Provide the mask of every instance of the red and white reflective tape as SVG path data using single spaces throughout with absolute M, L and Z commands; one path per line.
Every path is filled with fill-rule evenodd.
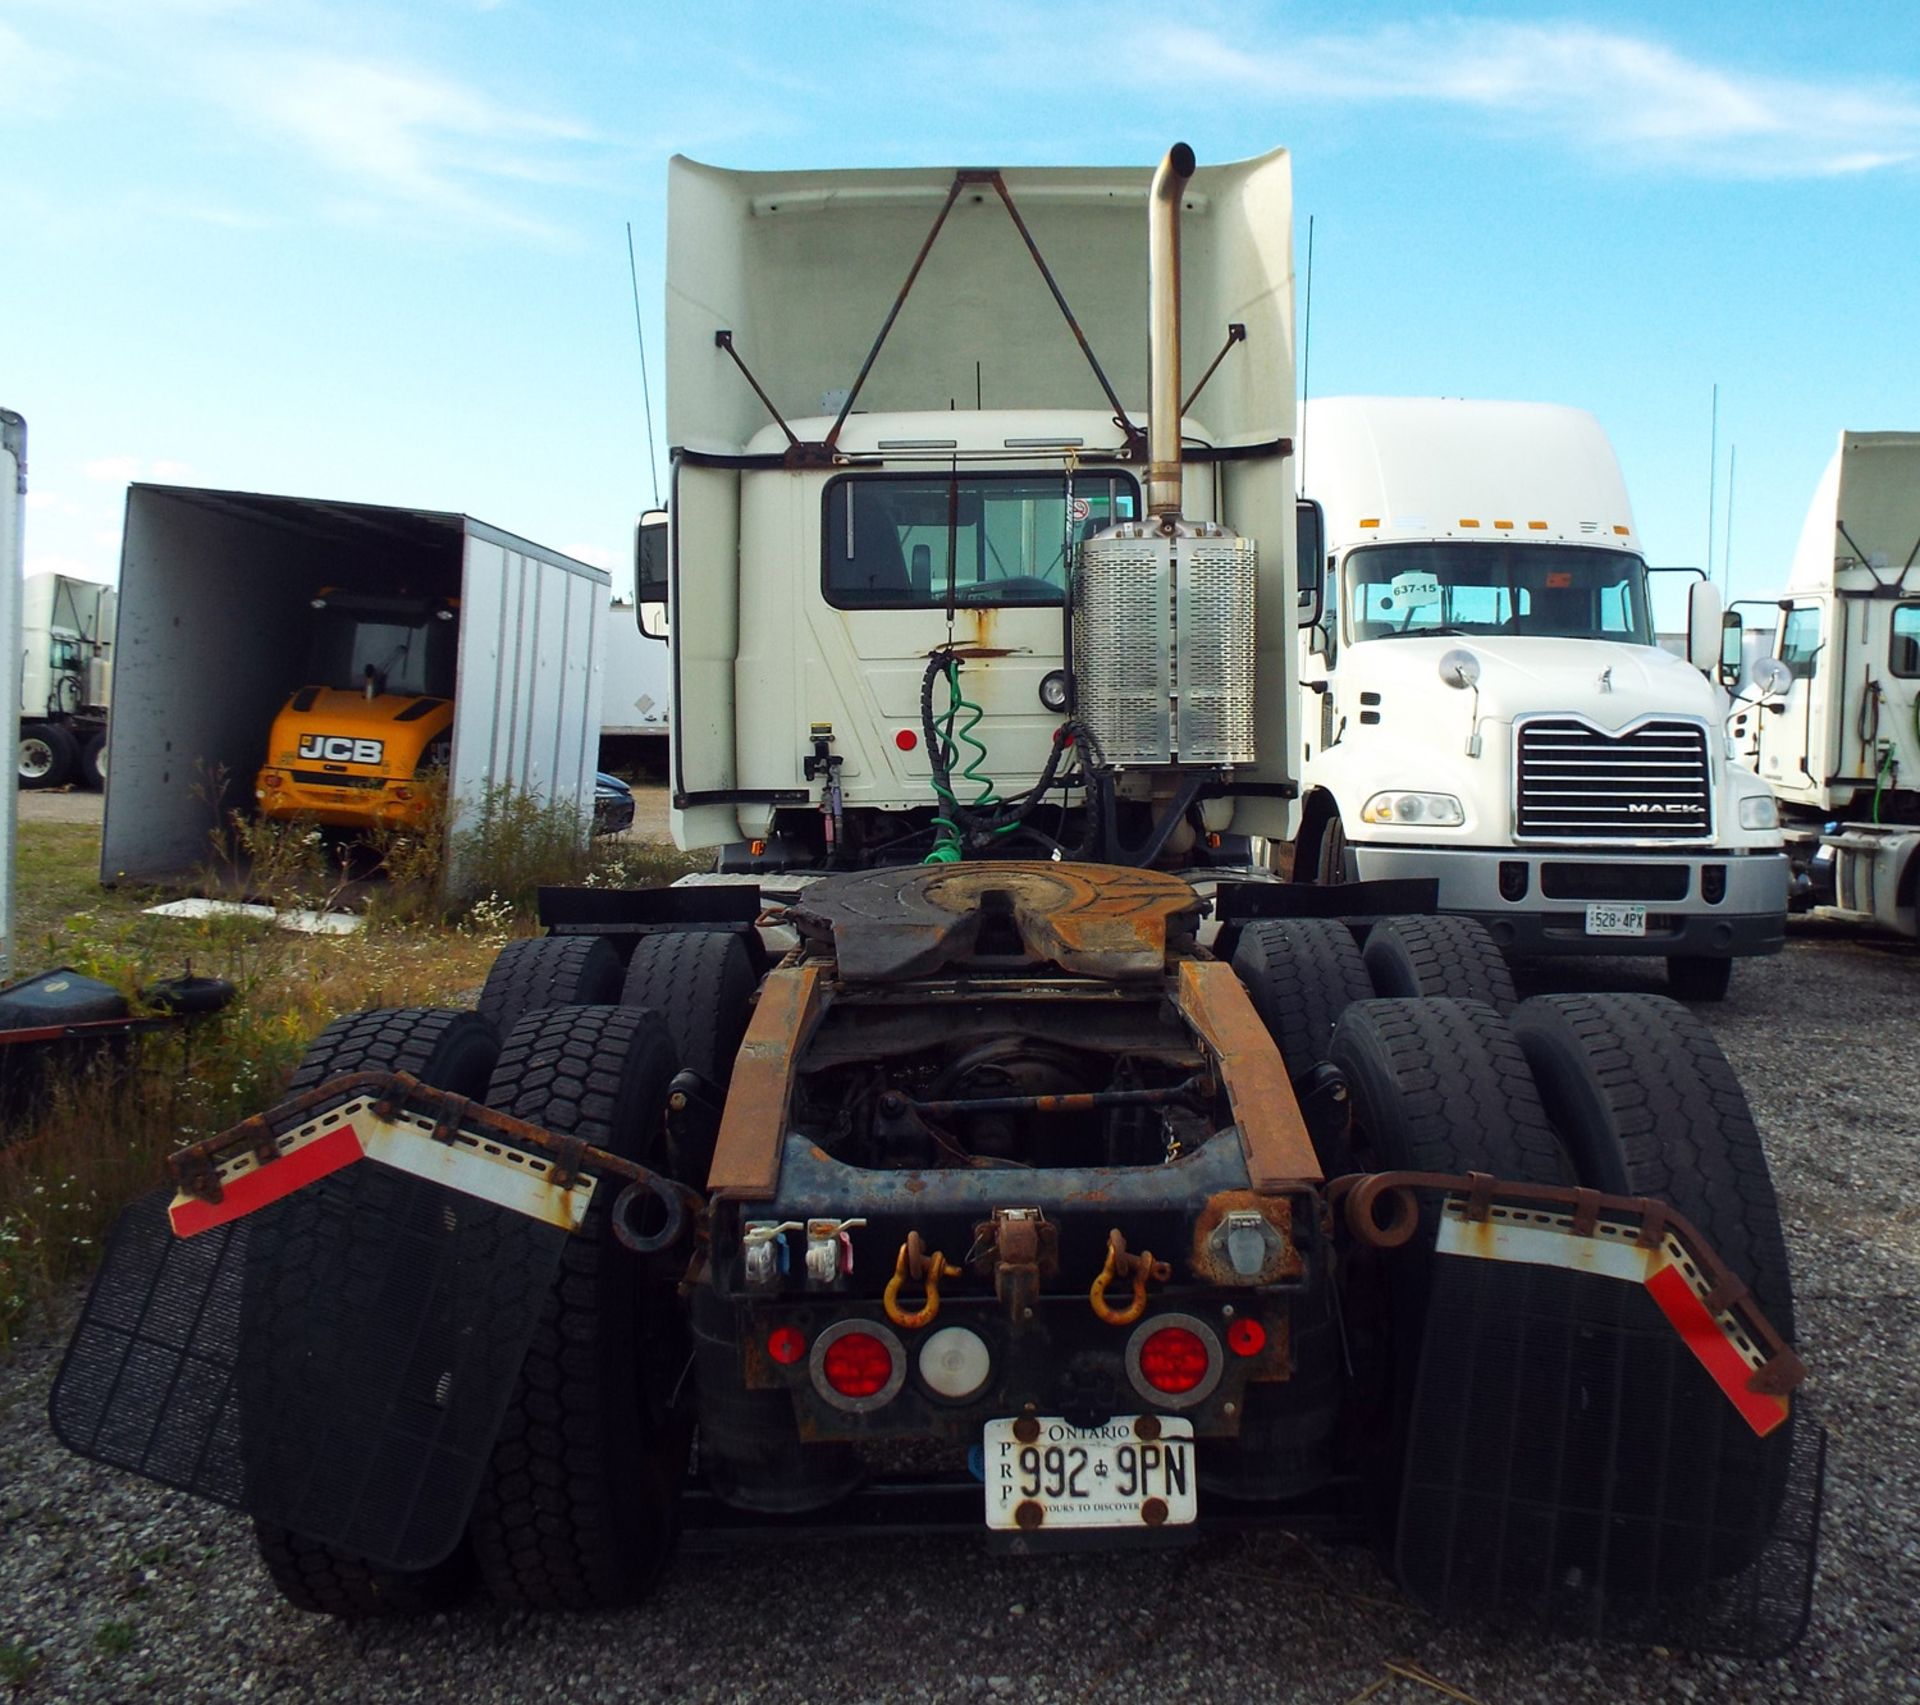
M 1705 1275 L 1670 1232 L 1657 1249 L 1640 1246 L 1635 1228 L 1602 1219 L 1589 1236 L 1574 1233 L 1570 1214 L 1493 1205 L 1485 1221 L 1469 1220 L 1464 1198 L 1450 1198 L 1443 1208 L 1435 1246 L 1439 1253 L 1588 1272 L 1642 1285 L 1703 1367 L 1755 1433 L 1764 1436 L 1785 1422 L 1791 1409 L 1787 1397 L 1753 1392 L 1748 1381 L 1767 1359 L 1765 1351 L 1732 1313 L 1711 1314 L 1705 1303 L 1709 1288 Z
M 597 1182 L 584 1174 L 564 1188 L 554 1181 L 556 1161 L 460 1129 L 449 1143 L 433 1139 L 433 1121 L 413 1114 L 390 1120 L 377 1115 L 372 1097 L 358 1097 L 279 1137 L 277 1158 L 262 1165 L 250 1150 L 223 1161 L 217 1169 L 222 1198 L 216 1204 L 180 1191 L 168 1210 L 175 1235 L 186 1238 L 244 1217 L 364 1158 L 571 1231 L 579 1229 Z

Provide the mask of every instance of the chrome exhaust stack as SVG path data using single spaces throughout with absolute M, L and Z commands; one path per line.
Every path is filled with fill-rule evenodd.
M 1145 505 L 1148 515 L 1162 519 L 1180 517 L 1183 496 L 1181 449 L 1181 346 L 1180 219 L 1182 198 L 1196 167 L 1194 152 L 1186 143 L 1175 143 L 1154 173 L 1149 198 L 1149 371 L 1150 402 Z
M 1183 517 L 1180 232 L 1182 202 L 1196 166 L 1193 150 L 1182 142 L 1170 149 L 1154 174 L 1149 197 L 1149 419 L 1143 519 L 1113 525 L 1081 544 L 1073 580 L 1072 649 L 1076 709 L 1109 768 L 1136 772 L 1223 771 L 1255 762 L 1256 545 L 1215 521 L 1191 522 Z M 1147 784 L 1158 793 L 1172 786 L 1172 776 Z

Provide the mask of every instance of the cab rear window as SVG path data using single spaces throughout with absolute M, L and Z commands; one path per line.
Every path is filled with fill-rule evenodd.
M 1065 600 L 1068 565 L 1078 544 L 1111 523 L 1137 518 L 1138 487 L 1129 475 L 966 472 L 952 475 L 849 474 L 829 483 L 825 495 L 823 590 L 829 604 L 842 608 L 941 608 L 951 600 L 964 606 L 1059 605 Z

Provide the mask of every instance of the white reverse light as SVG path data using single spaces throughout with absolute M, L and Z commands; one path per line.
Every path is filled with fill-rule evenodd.
M 1435 793 L 1394 791 L 1377 793 L 1368 799 L 1361 812 L 1362 821 L 1372 824 L 1421 824 L 1440 827 L 1458 826 L 1464 823 L 1464 811 L 1457 796 Z
M 931 1390 L 944 1397 L 958 1399 L 970 1396 L 984 1385 L 991 1370 L 991 1358 L 986 1344 L 975 1332 L 962 1327 L 947 1327 L 932 1333 L 921 1346 L 917 1365 L 922 1379 Z

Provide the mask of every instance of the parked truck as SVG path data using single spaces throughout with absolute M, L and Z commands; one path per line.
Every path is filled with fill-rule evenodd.
M 1770 666 L 1752 669 L 1733 724 L 1736 741 L 1777 797 L 1785 818 L 1787 842 L 1797 875 L 1796 903 L 1912 937 L 1920 932 L 1916 902 L 1920 846 L 1920 434 L 1907 432 L 1844 433 L 1813 498 L 1794 557 L 1788 591 L 1778 599 Z M 1741 615 L 1730 613 L 1729 667 L 1741 654 Z
M 1767 785 L 1734 758 L 1726 737 L 1727 697 L 1710 677 L 1721 657 L 1720 601 L 1704 578 L 1690 583 L 1686 659 L 1656 645 L 1649 577 L 1614 451 L 1590 413 L 1552 405 L 1448 399 L 1341 397 L 1312 401 L 1305 414 L 1305 492 L 1325 517 L 1320 620 L 1302 631 L 1302 809 L 1293 874 L 1325 882 L 1397 876 L 1437 880 L 1442 911 L 1481 920 L 1505 953 L 1664 955 L 1671 988 L 1684 999 L 1720 999 L 1737 957 L 1777 952 L 1784 943 L 1788 871 Z
M 246 1509 L 275 1585 L 298 1606 L 343 1616 L 445 1607 L 480 1583 L 500 1605 L 588 1610 L 638 1598 L 666 1567 L 676 1531 L 769 1538 L 906 1529 L 1016 1552 L 1180 1545 L 1211 1523 L 1319 1521 L 1380 1545 L 1411 1595 L 1438 1611 L 1740 1650 L 1781 1650 L 1805 1626 L 1820 1430 L 1797 1413 L 1787 1263 L 1764 1159 L 1738 1087 L 1702 1025 L 1662 996 L 1511 1000 L 1469 919 L 1370 915 L 1366 884 L 1320 891 L 1207 865 L 1208 838 L 1284 827 L 1293 758 L 1294 527 L 1289 169 L 1284 154 L 1202 172 L 1179 146 L 1156 169 L 731 173 L 676 160 L 670 181 L 669 414 L 676 500 L 664 557 L 673 631 L 677 832 L 756 870 L 653 891 L 549 891 L 546 935 L 504 949 L 474 1011 L 375 1011 L 340 1019 L 316 1040 L 282 1104 L 175 1157 L 174 1183 L 122 1219 L 52 1395 L 54 1424 L 76 1450 Z M 1223 348 L 1205 430 L 1179 355 Z M 1377 1000 L 1356 933 L 1411 986 Z
M 57 573 L 27 575 L 22 590 L 22 660 L 18 765 L 19 785 L 31 789 L 55 787 L 77 782 L 96 791 L 105 785 L 107 730 L 118 595 L 114 587 Z

